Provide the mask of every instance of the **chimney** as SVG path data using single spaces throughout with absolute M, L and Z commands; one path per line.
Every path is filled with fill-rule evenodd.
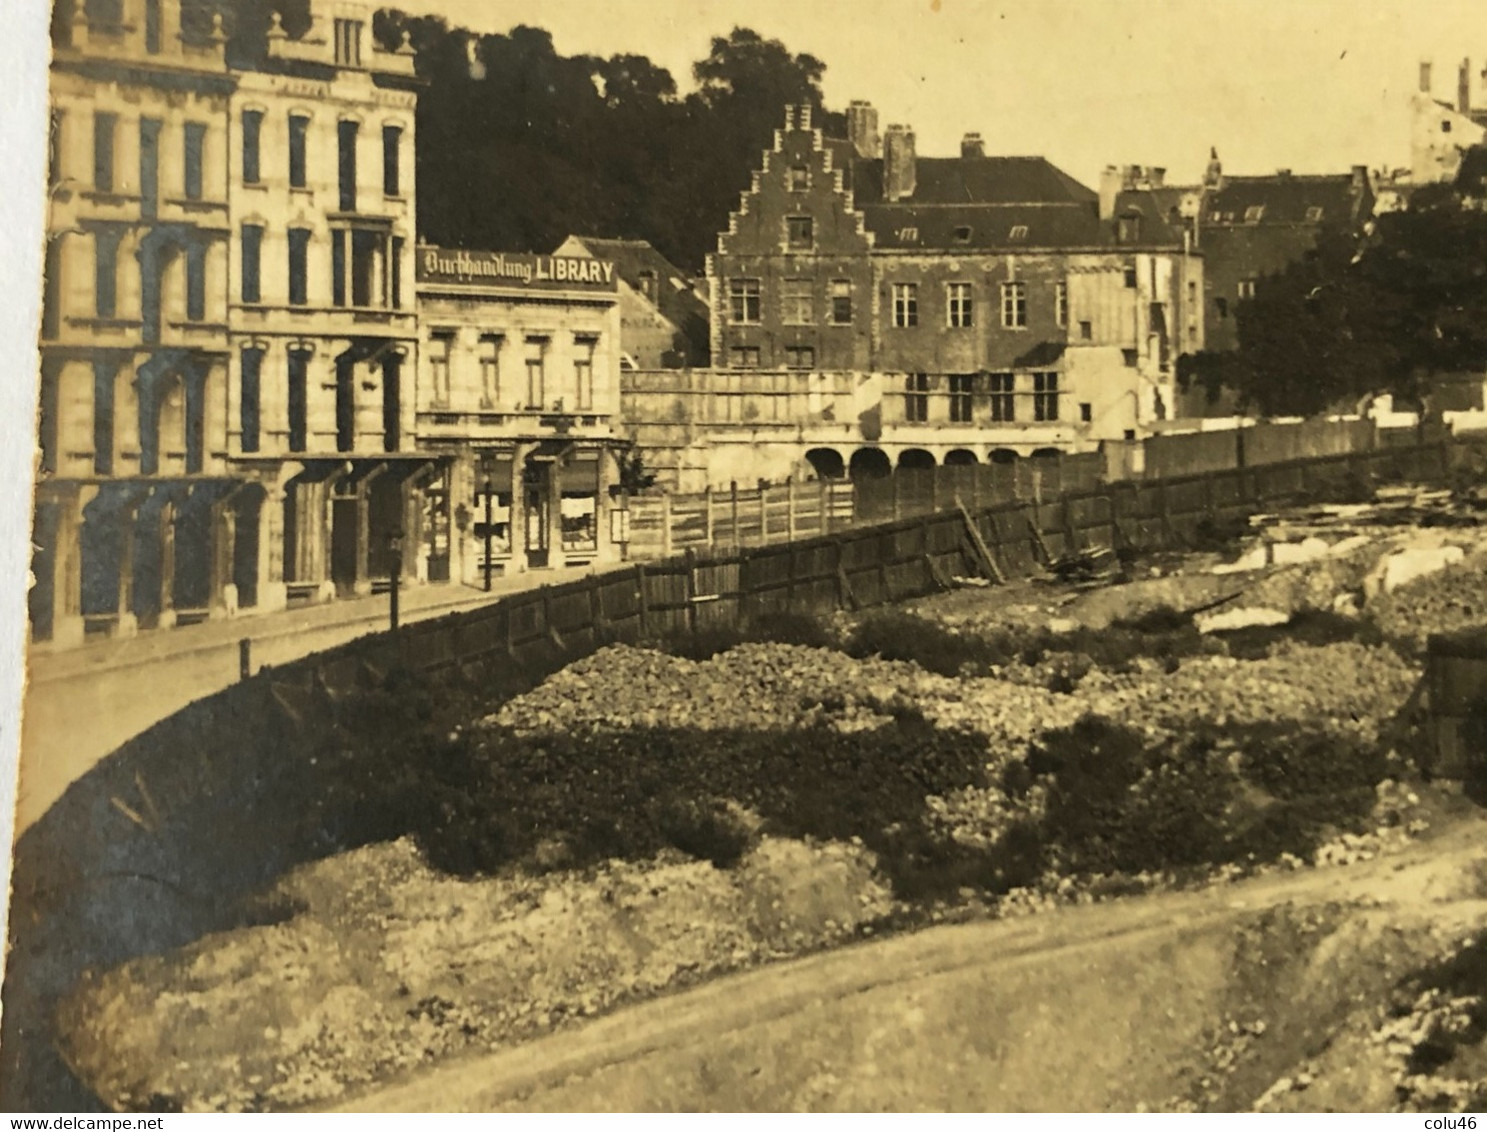
M 1469 114 L 1471 107 L 1471 90 L 1470 63 L 1469 59 L 1463 59 L 1459 68 L 1458 81 L 1457 106 L 1459 113 L 1465 115 Z
M 1223 180 L 1222 165 L 1215 147 L 1211 147 L 1210 159 L 1205 174 L 1204 187 L 1210 190 L 1217 191 L 1223 188 Z
M 1432 90 L 1432 65 L 1430 61 L 1421 61 L 1419 65 L 1419 92 L 1425 94 L 1430 94 Z
M 1164 187 L 1166 170 L 1165 167 L 1154 167 L 1149 170 L 1149 184 L 1152 189 L 1159 189 Z
M 1102 172 L 1099 189 L 1099 219 L 1108 220 L 1113 219 L 1117 197 L 1124 185 L 1125 175 L 1123 170 L 1111 164 Z
M 964 159 L 985 157 L 985 150 L 983 140 L 979 132 L 969 132 L 964 135 L 961 142 L 961 157 Z
M 848 138 L 857 157 L 867 159 L 876 159 L 882 157 L 882 141 L 878 131 L 878 112 L 869 102 L 862 100 L 853 100 L 848 109 Z
M 1354 165 L 1352 169 L 1352 179 L 1351 186 L 1354 193 L 1360 195 L 1370 187 L 1369 171 L 1367 165 Z
M 884 136 L 883 175 L 884 200 L 895 202 L 912 197 L 916 186 L 915 134 L 907 125 L 895 124 L 888 126 Z
M 1281 168 L 1277 170 L 1277 177 L 1283 179 L 1290 178 L 1292 175 L 1292 170 L 1289 168 Z

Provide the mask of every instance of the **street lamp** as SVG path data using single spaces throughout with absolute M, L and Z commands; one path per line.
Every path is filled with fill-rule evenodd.
M 484 499 L 484 591 L 490 592 L 492 587 L 493 502 L 492 497 L 492 479 L 488 473 L 483 480 Z
M 390 565 L 390 629 L 395 632 L 399 627 L 399 610 L 400 584 L 402 568 L 402 556 L 403 532 L 399 529 L 392 534 L 390 541 L 391 560 Z

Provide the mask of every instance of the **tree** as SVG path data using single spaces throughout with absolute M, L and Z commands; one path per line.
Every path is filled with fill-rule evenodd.
M 1237 392 L 1242 405 L 1269 415 L 1306 415 L 1347 408 L 1381 393 L 1416 402 L 1436 375 L 1487 366 L 1487 214 L 1461 208 L 1453 195 L 1420 192 L 1407 210 L 1381 216 L 1363 233 L 1324 232 L 1309 255 L 1259 282 L 1254 296 L 1237 307 L 1239 349 L 1230 354 L 1207 352 L 1182 360 L 1178 377 L 1208 387 L 1211 397 L 1220 384 Z

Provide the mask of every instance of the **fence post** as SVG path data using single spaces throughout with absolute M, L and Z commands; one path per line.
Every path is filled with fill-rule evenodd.
M 714 541 L 714 518 L 712 489 L 709 484 L 704 491 L 705 538 L 708 546 L 711 547 Z
M 644 562 L 636 564 L 636 576 L 639 611 L 639 635 L 643 640 L 649 633 L 649 610 L 647 572 Z
M 241 638 L 239 644 L 240 680 L 248 680 L 251 673 L 251 641 L 247 638 Z
M 672 501 L 670 491 L 662 494 L 662 511 L 661 515 L 662 529 L 662 559 L 670 558 L 674 551 L 672 525 Z
M 730 481 L 731 513 L 733 544 L 735 551 L 740 549 L 742 543 L 739 524 L 738 491 L 736 480 Z
M 787 499 L 787 539 L 793 542 L 796 537 L 796 486 L 792 475 L 787 481 L 786 487 Z
M 684 578 L 684 598 L 686 602 L 686 617 L 689 630 L 695 634 L 697 627 L 697 608 L 695 588 L 695 580 L 696 558 L 694 550 L 689 547 L 684 552 L 685 573 Z
M 939 495 L 941 467 L 937 466 L 929 470 L 931 486 L 931 505 L 930 509 L 931 513 L 937 513 L 939 510 Z
M 890 476 L 892 511 L 892 519 L 897 522 L 902 516 L 902 509 L 900 496 L 899 471 L 895 469 L 890 471 Z
M 768 487 L 761 486 L 758 491 L 758 504 L 760 527 L 760 545 L 768 545 Z
M 826 480 L 821 478 L 818 482 L 818 521 L 819 533 L 823 535 L 829 533 L 831 528 L 830 519 L 830 491 Z

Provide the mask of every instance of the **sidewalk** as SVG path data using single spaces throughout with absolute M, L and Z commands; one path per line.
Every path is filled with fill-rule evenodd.
M 388 628 L 389 596 L 379 595 L 150 633 L 59 652 L 35 651 L 28 659 L 28 683 L 22 709 L 20 761 L 15 836 L 19 836 L 77 779 L 122 744 L 192 702 L 240 680 L 239 641 L 250 640 L 251 671 L 284 664 Z M 630 568 L 618 563 L 597 571 L 589 567 L 528 573 L 493 579 L 491 593 L 459 584 L 418 586 L 401 591 L 400 619 L 407 624 L 489 604 L 507 594 L 568 582 L 596 573 Z
M 381 594 L 293 608 L 265 614 L 248 613 L 231 619 L 219 619 L 167 630 L 147 631 L 130 638 L 103 638 L 76 648 L 53 651 L 43 645 L 30 650 L 27 660 L 30 686 L 87 673 L 98 673 L 225 647 L 247 639 L 255 643 L 340 627 L 364 626 L 364 632 L 376 632 L 389 626 L 390 596 Z M 514 574 L 492 579 L 491 591 L 457 582 L 404 586 L 400 592 L 400 621 L 410 623 L 488 604 L 510 593 L 568 582 L 598 572 L 626 568 L 626 564 L 597 568 L 587 567 Z

